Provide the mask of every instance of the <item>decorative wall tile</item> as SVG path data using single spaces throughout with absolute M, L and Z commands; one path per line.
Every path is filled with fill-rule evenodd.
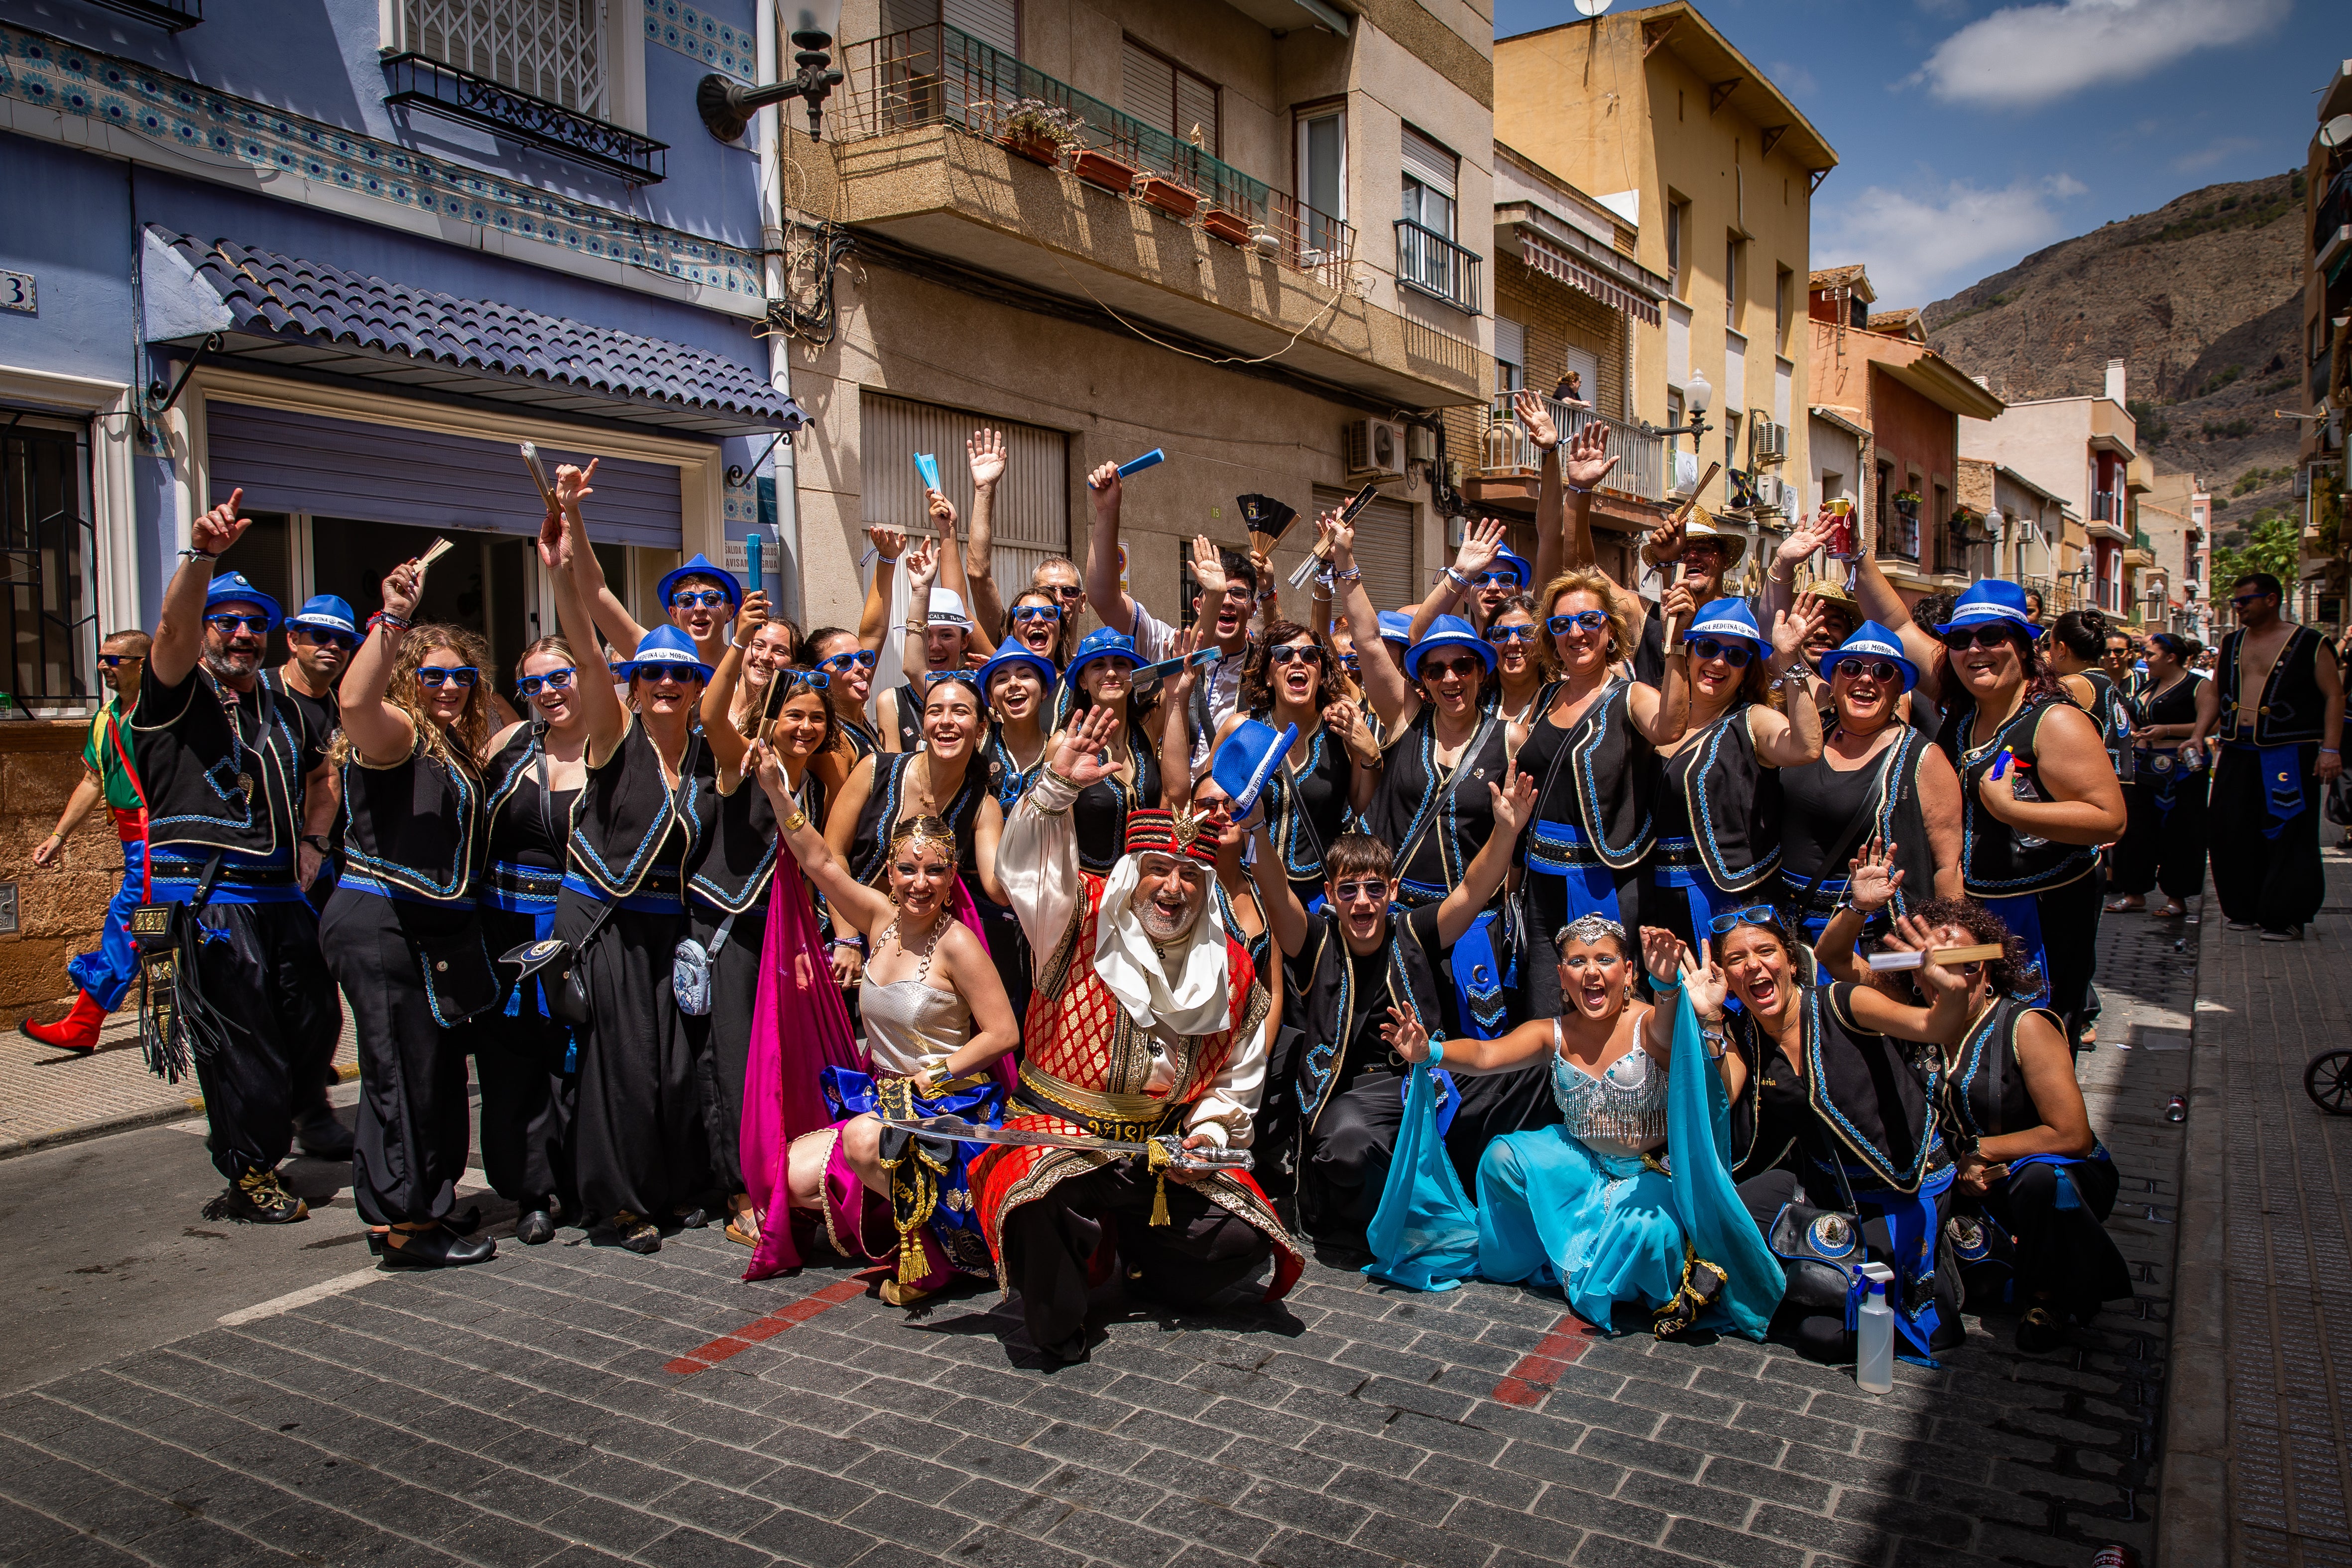
M 754 79 L 756 68 L 756 37 L 751 31 L 722 22 L 677 0 L 643 0 L 646 40 L 673 49 L 748 83 Z

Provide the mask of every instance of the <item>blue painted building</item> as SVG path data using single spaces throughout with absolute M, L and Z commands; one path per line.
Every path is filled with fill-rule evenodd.
M 531 637 L 554 630 L 530 541 L 543 510 L 516 447 L 531 440 L 550 462 L 601 458 L 591 525 L 614 583 L 638 600 L 684 554 L 740 552 L 795 413 L 771 353 L 761 248 L 760 121 L 741 143 L 716 141 L 694 107 L 706 73 L 753 80 L 760 67 L 748 0 L 0 0 L 0 498 L 2 689 L 20 710 L 71 711 L 89 697 L 99 636 L 152 620 L 192 516 L 240 488 L 256 525 L 227 561 L 289 602 L 329 591 L 372 610 L 383 572 L 443 534 L 460 547 L 434 570 L 425 611 L 482 629 L 504 667 Z

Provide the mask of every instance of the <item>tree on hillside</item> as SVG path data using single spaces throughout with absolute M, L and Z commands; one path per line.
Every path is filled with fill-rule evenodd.
M 2226 590 L 2237 578 L 2249 573 L 2268 572 L 2285 584 L 2293 584 L 2299 576 L 2300 548 L 2298 526 L 2291 517 L 2261 515 L 2254 522 L 2250 542 L 2244 547 L 2219 546 L 2211 553 L 2212 579 L 2218 592 Z

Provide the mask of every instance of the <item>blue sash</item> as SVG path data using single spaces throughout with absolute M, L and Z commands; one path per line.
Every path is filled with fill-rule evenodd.
M 562 880 L 564 888 L 600 903 L 610 904 L 627 911 L 660 914 L 677 915 L 685 912 L 685 904 L 675 884 L 663 890 L 644 890 L 617 900 L 584 876 L 567 872 Z
M 1595 912 L 1622 925 L 1623 921 L 1614 873 L 1586 847 L 1580 823 L 1546 820 L 1536 823 L 1527 841 L 1524 865 L 1532 872 L 1560 879 L 1564 886 L 1567 921 Z
M 2038 895 L 2030 893 L 1979 900 L 1987 910 L 2000 918 L 2011 931 L 2020 938 L 2031 955 L 2033 967 L 2030 977 L 2034 990 L 2011 994 L 2038 1005 L 2046 1004 L 2051 996 L 2048 960 L 2040 919 Z
M 2303 747 L 2302 743 L 2259 748 L 2257 755 L 2263 780 L 2265 805 L 2270 821 L 2262 830 L 2265 839 L 2275 840 L 2288 825 L 2308 808 L 2304 781 Z
M 1928 1347 L 1941 1323 L 1932 1292 L 1924 1292 L 1916 1310 L 1909 1306 L 1910 1287 L 1934 1274 L 1938 1231 L 1935 1201 L 1956 1180 L 1956 1168 L 1948 1166 L 1923 1178 L 1916 1194 L 1904 1194 L 1882 1188 L 1852 1190 L 1859 1212 L 1884 1216 L 1889 1228 L 1896 1280 L 1887 1296 L 1896 1329 L 1916 1352 L 1899 1358 L 1931 1369 L 1939 1365 Z M 1846 1310 L 1846 1327 L 1850 1332 L 1856 1328 L 1864 1280 L 1857 1269 L 1853 1276 Z M 1867 1173 L 1847 1168 L 1848 1179 Z

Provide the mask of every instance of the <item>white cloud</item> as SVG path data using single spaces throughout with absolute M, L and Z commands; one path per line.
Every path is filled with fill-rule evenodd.
M 2204 147 L 2184 154 L 2173 160 L 2171 167 L 2179 172 L 2192 173 L 2210 168 L 2241 153 L 2254 150 L 2263 144 L 2252 137 L 2221 137 Z
M 1910 82 L 1925 81 L 1938 99 L 1955 102 L 2028 108 L 2089 87 L 2133 81 L 2199 50 L 2237 45 L 2269 30 L 2288 16 L 2294 0 L 2061 0 L 2052 3 L 2006 7 L 1965 26 L 1939 44 Z
M 1811 72 L 1802 65 L 1792 61 L 1776 60 L 1768 65 L 1768 73 L 1774 84 L 1791 97 L 1811 98 L 1818 93 L 1818 83 Z
M 1917 193 L 1873 185 L 1817 219 L 1819 226 L 1811 251 L 1816 268 L 1859 262 L 1866 264 L 1877 299 L 1886 307 L 1924 306 L 2063 233 L 2063 220 L 2053 204 L 2086 194 L 2086 187 L 2068 175 L 2061 174 L 1991 190 L 1961 180 Z

